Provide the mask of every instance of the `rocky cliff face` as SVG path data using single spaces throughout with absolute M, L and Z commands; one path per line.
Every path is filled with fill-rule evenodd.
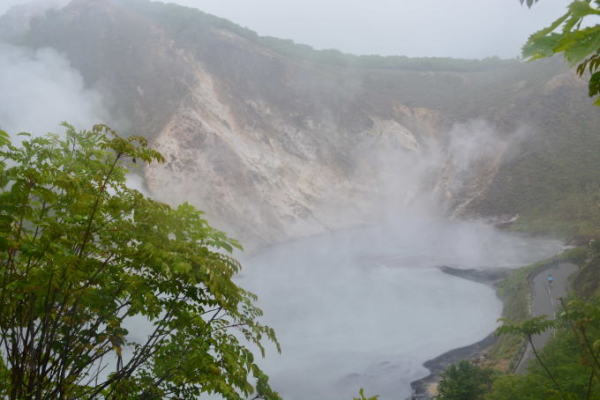
M 416 66 L 366 67 L 351 62 L 333 63 L 287 54 L 263 39 L 225 21 L 183 8 L 139 1 L 76 0 L 67 7 L 30 20 L 28 33 L 19 40 L 30 46 L 53 46 L 66 54 L 88 83 L 103 93 L 120 128 L 133 133 L 143 132 L 166 157 L 166 164 L 149 166 L 145 172 L 148 189 L 159 199 L 172 203 L 187 201 L 206 211 L 210 221 L 232 233 L 250 247 L 373 221 L 395 212 L 410 202 L 434 201 L 452 215 L 520 211 L 497 209 L 489 189 L 501 179 L 503 169 L 526 147 L 531 135 L 514 134 L 525 126 L 533 133 L 552 111 L 541 110 L 536 103 L 555 99 L 557 92 L 571 102 L 558 108 L 564 111 L 576 107 L 587 116 L 580 83 L 557 61 L 526 65 L 516 62 L 470 62 L 458 67 L 446 60 L 425 60 Z
M 235 232 L 248 243 L 271 243 L 288 238 L 313 234 L 369 222 L 380 216 L 378 210 L 386 201 L 401 200 L 400 196 L 393 197 L 389 188 L 400 184 L 388 181 L 395 173 L 400 181 L 404 173 L 413 179 L 415 173 L 401 169 L 409 159 L 418 159 L 423 146 L 420 142 L 423 138 L 401 123 L 403 117 L 411 117 L 414 125 L 426 130 L 437 124 L 437 114 L 431 110 L 401 108 L 396 118 L 385 119 L 379 116 L 364 114 L 367 121 L 360 131 L 351 131 L 341 128 L 329 114 L 335 110 L 321 109 L 322 117 L 312 114 L 292 115 L 258 97 L 245 97 L 242 104 L 231 104 L 214 77 L 198 65 L 196 69 L 196 83 L 154 139 L 154 144 L 166 157 L 167 163 L 146 168 L 146 181 L 153 194 L 170 203 L 188 201 L 199 206 L 227 230 Z

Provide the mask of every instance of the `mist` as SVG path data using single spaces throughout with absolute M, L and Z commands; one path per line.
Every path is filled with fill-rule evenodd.
M 363 173 L 386 187 L 373 200 L 383 217 L 373 225 L 306 238 L 275 246 L 243 260 L 244 268 L 238 282 L 259 295 L 259 304 L 265 311 L 264 322 L 275 328 L 282 344 L 282 355 L 274 354 L 273 348 L 262 363 L 274 386 L 288 400 L 313 399 L 349 400 L 361 387 L 369 394 L 379 394 L 382 400 L 407 398 L 411 394 L 410 383 L 429 374 L 422 363 L 447 351 L 474 343 L 491 334 L 497 326 L 502 306 L 492 287 L 445 275 L 439 266 L 481 270 L 521 267 L 556 254 L 564 248 L 561 241 L 535 238 L 501 231 L 479 220 L 459 220 L 448 215 L 472 199 L 467 195 L 482 189 L 471 189 L 478 178 L 476 171 L 494 167 L 502 158 L 508 159 L 518 150 L 523 138 L 536 133 L 524 125 L 511 132 L 502 132 L 485 120 L 477 119 L 455 124 L 446 132 L 417 146 L 394 146 L 386 141 L 384 147 L 369 143 L 355 155 L 366 164 Z
M 493 0 L 440 2 L 435 0 L 410 0 L 401 1 L 379 0 L 370 2 L 333 0 L 322 1 L 312 0 L 256 0 L 251 2 L 244 0 L 162 0 L 193 8 L 225 18 L 254 30 L 263 35 L 289 39 L 321 49 L 333 48 L 346 52 L 359 54 L 404 55 L 412 57 L 443 57 L 476 58 L 495 57 L 510 58 L 519 57 L 521 47 L 530 34 L 549 24 L 564 12 L 569 0 L 541 1 L 532 10 L 520 5 L 519 0 Z M 0 16 L 14 5 L 35 4 L 48 8 L 56 8 L 67 4 L 70 0 L 3 0 L 0 6 Z
M 403 215 L 420 215 L 427 218 L 448 216 L 459 217 L 466 207 L 479 196 L 487 187 L 481 183 L 481 171 L 493 171 L 519 153 L 523 140 L 537 134 L 537 129 L 522 124 L 512 131 L 501 130 L 485 119 L 472 119 L 453 124 L 447 131 L 436 132 L 434 136 L 414 139 L 411 133 L 398 124 L 397 131 L 390 130 L 380 135 L 368 136 L 358 145 L 352 156 L 356 161 L 356 168 L 352 179 L 374 188 L 369 201 L 373 208 L 377 210 L 374 214 L 378 220 L 387 221 Z
M 257 294 L 265 314 L 263 322 L 273 327 L 281 340 L 283 354 L 279 355 L 270 347 L 267 358 L 259 361 L 271 379 L 272 385 L 288 400 L 312 399 L 349 400 L 362 388 L 384 400 L 406 398 L 410 393 L 410 382 L 428 374 L 422 363 L 447 351 L 479 341 L 494 331 L 502 306 L 493 288 L 443 274 L 438 266 L 485 269 L 521 267 L 557 253 L 564 247 L 559 241 L 534 238 L 503 232 L 479 220 L 459 220 L 467 206 L 486 188 L 478 185 L 482 171 L 492 171 L 518 151 L 522 138 L 535 132 L 524 126 L 512 132 L 501 132 L 486 120 L 476 119 L 454 124 L 448 131 L 418 140 L 393 129 L 383 135 L 368 137 L 352 153 L 356 166 L 354 177 L 342 177 L 372 192 L 368 202 L 375 216 L 366 226 L 278 243 L 252 254 L 238 254 L 244 267 L 237 280 L 241 286 Z M 285 37 L 321 48 L 333 47 L 355 53 L 367 53 L 480 58 L 490 56 L 515 57 L 527 35 L 557 16 L 567 2 L 543 2 L 530 15 L 516 0 L 448 3 L 380 1 L 376 7 L 364 2 L 273 2 L 173 0 L 239 22 L 263 34 Z M 0 128 L 12 134 L 23 131 L 39 135 L 58 130 L 63 120 L 82 130 L 100 122 L 112 122 L 103 98 L 96 89 L 86 86 L 81 75 L 64 55 L 51 48 L 31 49 L 0 43 Z M 142 341 L 148 331 L 148 322 L 140 318 L 128 320 L 129 340 Z M 139 170 L 127 176 L 129 186 L 148 194 Z M 338 211 L 339 203 L 331 201 L 331 215 L 357 213 L 355 209 Z M 0 15 L 11 5 L 22 1 L 11 0 L 0 7 Z M 261 154 L 255 158 L 260 162 L 277 155 Z M 534 17 L 510 18 L 517 13 Z M 423 9 L 437 10 L 425 17 Z
M 70 0 L 3 0 L 0 4 L 0 16 L 4 14 L 12 8 L 15 7 L 23 7 L 27 9 L 29 14 L 37 14 L 49 9 L 54 9 L 59 8 L 64 6 L 70 2 Z
M 251 2 L 244 0 L 162 0 L 195 8 L 225 18 L 254 30 L 260 34 L 290 39 L 322 49 L 332 48 L 347 52 L 360 54 L 403 55 L 414 57 L 439 57 L 482 58 L 496 56 L 506 58 L 519 57 L 521 47 L 530 34 L 547 25 L 564 13 L 569 0 L 542 1 L 531 10 L 521 5 L 518 0 L 459 0 L 444 2 L 433 0 L 377 0 L 368 2 L 357 0 L 348 1 L 338 0 L 319 1 L 315 0 L 256 0 Z
M 110 121 L 101 97 L 97 91 L 86 87 L 80 73 L 73 68 L 65 57 L 52 48 L 44 48 L 36 50 L 0 43 L 0 91 L 3 97 L 0 103 L 0 128 L 11 134 L 27 132 L 40 136 L 48 132 L 62 131 L 58 124 L 65 121 L 80 129 L 86 129 L 97 123 Z
M 239 283 L 259 295 L 259 304 L 265 311 L 264 321 L 276 329 L 282 346 L 282 354 L 278 355 L 271 348 L 266 359 L 259 362 L 270 376 L 273 385 L 288 400 L 313 399 L 350 399 L 362 386 L 368 394 L 380 394 L 382 400 L 407 398 L 410 394 L 410 382 L 428 375 L 422 363 L 447 351 L 479 341 L 494 331 L 502 307 L 492 288 L 444 274 L 437 267 L 444 265 L 465 268 L 515 267 L 525 265 L 556 253 L 562 248 L 561 242 L 529 238 L 500 232 L 485 224 L 473 222 L 452 222 L 442 218 L 410 217 L 405 215 L 380 226 L 339 232 L 306 239 L 275 247 L 243 262 L 244 267 Z

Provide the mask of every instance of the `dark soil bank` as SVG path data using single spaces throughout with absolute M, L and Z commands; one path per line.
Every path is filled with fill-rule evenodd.
M 484 339 L 474 344 L 460 348 L 452 350 L 422 364 L 430 371 L 430 375 L 416 381 L 411 382 L 411 388 L 413 392 L 411 400 L 425 400 L 431 398 L 427 390 L 430 385 L 439 381 L 440 375 L 443 371 L 451 365 L 457 363 L 462 360 L 470 360 L 482 357 L 483 352 L 493 344 L 494 344 L 497 338 L 494 334 L 491 334 Z

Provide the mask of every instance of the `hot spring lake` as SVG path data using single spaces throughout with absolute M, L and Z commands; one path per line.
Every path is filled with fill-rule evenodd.
M 495 329 L 503 307 L 492 288 L 442 273 L 437 267 L 443 265 L 464 268 L 520 267 L 560 252 L 563 246 L 560 242 L 502 232 L 481 223 L 434 220 L 405 219 L 383 226 L 357 229 L 308 238 L 272 247 L 242 261 L 243 269 L 237 280 L 240 285 L 260 296 L 258 303 L 265 313 L 262 321 L 275 329 L 282 347 L 282 353 L 278 354 L 272 345 L 267 348 L 267 357 L 258 362 L 270 377 L 272 386 L 287 400 L 351 400 L 362 386 L 369 395 L 379 394 L 381 400 L 404 399 L 410 395 L 410 382 L 428 374 L 422 363 L 451 349 L 471 344 L 482 339 Z

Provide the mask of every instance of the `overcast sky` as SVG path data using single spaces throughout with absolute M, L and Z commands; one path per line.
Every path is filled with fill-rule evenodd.
M 521 6 L 518 0 L 165 0 L 199 8 L 204 11 L 229 19 L 265 35 L 287 38 L 319 48 L 334 48 L 352 53 L 389 55 L 394 54 L 413 56 L 444 56 L 478 58 L 490 56 L 513 57 L 518 55 L 521 47 L 531 33 L 547 25 L 564 12 L 570 0 L 543 0 L 531 9 Z
M 518 56 L 521 46 L 532 32 L 546 25 L 563 13 L 570 0 L 543 0 L 531 9 L 521 6 L 518 0 L 164 0 L 199 8 L 203 11 L 223 17 L 256 31 L 260 34 L 286 38 L 318 48 L 333 48 L 352 53 L 369 54 L 421 56 L 444 56 L 474 58 L 497 56 L 506 58 Z M 23 3 L 28 0 L 0 0 L 0 14 L 11 4 Z

